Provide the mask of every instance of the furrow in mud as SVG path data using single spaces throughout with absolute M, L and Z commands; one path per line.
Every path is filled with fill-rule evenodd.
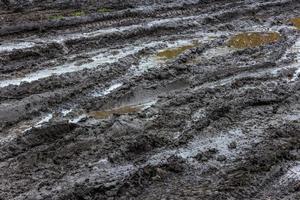
M 253 8 L 251 7 L 249 8 L 241 6 L 241 8 L 237 8 L 228 10 L 227 12 L 216 14 L 210 16 L 207 14 L 203 14 L 198 17 L 191 15 L 181 19 L 177 16 L 177 17 L 165 20 L 160 20 L 149 22 L 148 25 L 152 26 L 152 29 L 143 31 L 141 32 L 145 32 L 149 31 L 151 33 L 147 33 L 152 35 L 153 31 L 156 31 L 160 30 L 159 26 L 157 27 L 154 25 L 158 25 L 162 23 L 162 26 L 165 26 L 164 22 L 170 22 L 175 20 L 179 22 L 179 23 L 185 20 L 200 20 L 203 24 L 203 20 L 205 23 L 206 21 L 211 20 L 211 22 L 217 21 L 219 23 L 224 23 L 227 18 L 234 15 L 239 15 L 239 13 L 246 14 L 248 13 L 246 12 L 255 12 L 266 7 L 274 5 L 278 6 L 283 4 L 284 5 L 291 2 L 287 1 L 289 2 L 278 2 L 266 3 Z M 66 39 L 66 43 L 72 43 L 74 37 L 79 39 L 75 39 L 76 43 L 87 38 L 84 34 L 75 35 L 77 34 L 69 36 L 70 40 L 72 41 L 68 42 L 68 37 L 65 39 L 62 38 L 57 40 L 58 39 L 53 39 L 52 42 L 59 41 L 65 41 Z M 98 39 L 96 35 L 97 35 L 97 30 L 95 33 L 91 32 L 86 35 L 91 37 L 94 36 Z M 98 31 L 99 33 L 112 32 L 118 30 L 111 29 L 111 32 L 109 29 L 106 31 Z M 131 28 L 129 25 L 128 27 L 120 28 L 122 30 L 130 30 Z M 141 27 L 133 25 L 132 28 L 144 28 L 142 24 Z M 134 35 L 128 34 L 128 37 L 132 37 Z M 20 46 L 21 48 L 22 46 L 26 47 L 26 42 L 25 44 Z M 106 36 L 100 35 L 102 37 L 108 37 L 110 36 Z M 181 27 L 177 25 L 178 30 Z M 171 27 L 167 27 L 167 29 L 172 29 Z M 105 39 L 101 44 L 105 43 Z M 187 28 L 186 25 L 182 28 Z M 27 44 L 28 47 L 31 44 Z M 6 48 L 9 49 L 13 47 L 11 47 Z M 22 52 L 18 52 L 19 55 Z M 88 41 L 93 39 L 91 38 L 92 39 L 88 39 Z M 227 14 L 229 17 L 226 17 Z M 5 55 L 2 56 L 5 57 Z M 216 19 L 211 19 L 214 18 Z
M 69 1 L 51 2 L 23 1 L 18 2 L 13 1 L 0 1 L 1 12 L 0 49 L 0 199 L 185 199 L 300 199 L 299 145 L 300 121 L 300 34 L 298 24 L 300 3 L 294 0 L 274 1 L 249 0 L 245 1 L 216 0 L 212 1 L 161 1 L 157 2 L 128 0 L 121 4 L 116 1 L 86 2 L 85 6 Z M 25 23 L 16 23 L 23 14 Z
M 79 25 L 83 24 L 83 27 L 77 28 L 77 31 L 83 28 L 91 28 L 95 26 L 103 28 L 104 25 L 111 26 L 115 23 L 123 22 L 118 20 L 125 19 L 134 17 L 136 20 L 144 18 L 152 19 L 158 17 L 163 18 L 174 16 L 179 16 L 197 12 L 199 15 L 199 11 L 202 13 L 206 13 L 210 10 L 217 10 L 220 6 L 224 9 L 233 6 L 229 3 L 225 3 L 225 7 L 223 3 L 218 3 L 219 5 L 215 5 L 213 9 L 208 7 L 204 2 L 200 3 L 192 2 L 182 5 L 176 5 L 170 6 L 166 5 L 154 7 L 154 8 L 150 6 L 145 9 L 135 9 L 121 10 L 117 12 L 113 12 L 107 11 L 108 12 L 103 14 L 99 13 L 91 13 L 91 16 L 80 16 L 74 19 L 67 20 L 62 20 L 55 23 L 48 20 L 52 17 L 45 21 L 42 21 L 37 24 L 32 23 L 27 25 L 19 26 L 18 25 L 10 26 L 15 24 L 4 24 L 8 27 L 3 27 L 1 31 L 2 35 L 6 34 L 10 34 L 14 32 L 21 32 L 35 30 L 42 30 L 52 28 L 67 27 L 69 32 L 69 26 Z M 236 5 L 239 4 L 235 2 L 232 4 Z M 46 17 L 42 17 L 43 20 Z M 70 10 L 66 13 L 71 12 Z M 40 15 L 44 13 L 41 12 Z M 42 18 L 38 18 L 39 20 Z M 52 13 L 55 14 L 55 12 Z

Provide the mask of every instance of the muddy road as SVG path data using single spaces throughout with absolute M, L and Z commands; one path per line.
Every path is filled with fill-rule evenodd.
M 69 199 L 202 199 L 206 200 L 227 199 L 278 199 L 295 200 L 300 198 L 300 0 L 239 0 L 141 1 L 103 1 L 97 3 L 82 1 L 80 5 L 73 1 L 24 1 L 1 1 L 0 22 L 0 199 L 6 200 Z

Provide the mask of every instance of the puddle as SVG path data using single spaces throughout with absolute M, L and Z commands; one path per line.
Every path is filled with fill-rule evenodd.
M 290 166 L 285 174 L 280 178 L 279 183 L 279 184 L 283 185 L 287 185 L 293 182 L 299 182 L 300 180 L 300 162 L 295 162 L 297 163 L 290 164 L 295 166 Z
M 129 105 L 116 108 L 100 111 L 93 111 L 89 113 L 89 115 L 97 119 L 106 119 L 114 115 L 115 114 L 119 115 L 123 115 L 132 113 L 136 113 L 144 110 L 150 107 L 157 102 L 155 101 L 150 101 L 145 103 L 136 105 Z
M 123 85 L 123 83 L 117 83 L 110 86 L 110 87 L 102 91 L 98 92 L 95 92 L 91 95 L 94 97 L 101 97 L 109 94 Z
M 162 26 L 163 24 L 167 24 L 171 22 L 173 23 L 182 21 L 191 20 L 195 20 L 202 17 L 198 16 L 190 16 L 188 17 L 178 17 L 165 19 L 161 20 L 162 19 L 151 21 L 145 24 L 133 25 L 126 26 L 114 28 L 107 28 L 89 32 L 81 33 L 77 33 L 73 34 L 73 33 L 55 36 L 56 37 L 39 38 L 35 38 L 32 42 L 28 42 L 10 43 L 4 44 L 1 46 L 0 44 L 0 52 L 3 51 L 10 51 L 14 49 L 20 49 L 29 48 L 35 46 L 37 42 L 38 43 L 44 44 L 54 42 L 63 43 L 67 41 L 67 40 L 84 38 L 95 37 L 99 36 L 103 34 L 107 34 L 116 32 L 120 32 L 119 33 L 128 31 L 141 28 L 147 27 L 149 28 L 155 26 Z
M 296 53 L 297 56 L 295 65 L 294 66 L 298 68 L 295 72 L 291 80 L 291 81 L 295 81 L 299 79 L 298 78 L 300 75 L 300 40 L 299 38 L 293 46 L 291 51 L 295 53 Z
M 0 42 L 0 52 L 9 51 L 11 51 L 15 49 L 23 49 L 32 47 L 36 44 L 32 42 L 20 42 L 18 43 L 3 43 L 1 44 Z
M 127 72 L 127 76 L 138 76 L 149 70 L 153 68 L 158 68 L 164 63 L 160 62 L 159 62 L 151 56 L 148 57 L 144 58 L 143 57 L 140 61 L 138 65 L 134 65 L 130 68 L 128 74 Z
M 287 50 L 283 57 L 284 59 L 286 58 L 288 54 L 296 54 L 295 61 L 288 66 L 284 67 L 287 68 L 296 68 L 296 70 L 292 77 L 289 77 L 288 80 L 290 82 L 294 82 L 298 80 L 300 75 L 300 39 L 298 39 L 292 47 L 288 49 Z M 279 72 L 278 68 L 277 70 L 274 71 L 274 74 L 278 74 Z
M 295 81 L 299 78 L 297 77 L 300 77 L 300 68 L 297 70 L 296 70 L 291 80 L 290 81 L 294 82 Z
M 233 142 L 238 142 L 238 145 L 245 147 L 250 143 L 247 137 L 246 138 L 240 128 L 235 128 L 227 131 L 223 131 L 213 136 L 207 133 L 203 133 L 206 135 L 196 137 L 185 146 L 176 150 L 164 150 L 150 157 L 148 162 L 152 164 L 158 163 L 156 161 L 164 160 L 169 157 L 175 155 L 187 160 L 192 164 L 194 161 L 194 157 L 199 153 L 207 151 L 210 149 L 217 149 L 217 155 L 225 155 L 228 160 L 232 160 L 236 159 L 239 155 L 240 151 L 239 149 L 228 149 L 228 145 Z M 174 133 L 176 138 L 179 133 Z M 203 166 L 203 162 L 199 165 Z
M 114 51 L 106 50 L 98 51 L 96 55 L 90 58 L 91 62 L 85 63 L 78 65 L 78 61 L 61 65 L 51 68 L 42 70 L 32 73 L 28 74 L 24 77 L 14 79 L 4 80 L 0 81 L 0 87 L 4 87 L 10 85 L 19 85 L 23 82 L 32 82 L 41 79 L 49 77 L 54 75 L 58 75 L 80 71 L 84 69 L 92 69 L 104 64 L 110 64 L 116 62 L 120 59 L 125 57 L 136 53 L 144 48 L 150 48 L 163 43 L 162 41 L 153 41 L 155 42 L 145 43 L 138 46 L 133 46 L 135 45 L 125 47 L 119 50 L 118 52 Z M 179 40 L 172 43 L 170 42 L 167 44 L 168 48 L 178 47 L 177 46 L 190 44 L 192 40 Z M 156 65 L 151 65 L 154 66 Z
M 10 85 L 19 85 L 23 82 L 32 82 L 40 79 L 49 77 L 54 75 L 58 75 L 80 71 L 86 69 L 92 69 L 104 64 L 110 64 L 116 62 L 120 59 L 129 55 L 135 54 L 136 53 L 140 50 L 146 47 L 152 47 L 152 46 L 157 44 L 157 42 L 147 44 L 136 47 L 135 46 L 127 47 L 123 47 L 118 54 L 112 53 L 108 50 L 100 52 L 95 56 L 94 56 L 90 59 L 93 61 L 86 63 L 81 64 L 79 67 L 77 62 L 70 63 L 62 65 L 47 69 L 42 70 L 29 74 L 28 74 L 24 77 L 19 78 L 0 81 L 0 87 L 4 87 Z
M 234 52 L 234 50 L 228 47 L 218 47 L 210 49 L 209 49 L 203 53 L 203 55 L 206 59 L 210 59 L 216 57 L 224 56 L 233 52 Z
M 42 125 L 43 124 L 48 122 L 53 118 L 53 114 L 49 114 L 46 116 L 35 125 L 34 127 L 41 127 Z
M 173 59 L 177 57 L 181 54 L 187 50 L 197 46 L 197 44 L 195 41 L 194 44 L 191 44 L 182 46 L 175 48 L 166 49 L 161 51 L 156 54 L 158 55 L 156 55 L 158 59 L 166 60 L 169 59 Z
M 34 128 L 39 128 L 41 127 L 46 123 L 53 119 L 54 115 L 51 113 L 47 113 L 49 114 L 43 114 L 42 116 L 35 118 L 31 120 L 26 120 L 19 123 L 18 123 L 10 128 L 7 132 L 7 134 L 0 136 L 0 143 L 1 145 L 1 140 L 12 139 L 16 138 L 19 135 L 23 134 L 28 131 L 29 131 Z
M 300 17 L 296 18 L 293 18 L 289 20 L 297 29 L 300 29 Z
M 292 121 L 296 121 L 300 120 L 300 113 L 294 113 L 287 115 L 282 118 L 285 120 Z
M 4 80 L 0 81 L 0 87 L 5 87 L 9 85 L 19 85 L 23 82 L 32 82 L 41 79 L 49 77 L 54 75 L 58 75 L 80 71 L 86 69 L 92 69 L 104 64 L 110 64 L 116 62 L 120 59 L 129 55 L 136 53 L 144 48 L 152 48 L 158 45 L 166 44 L 166 49 L 161 51 L 156 55 L 147 57 L 141 60 L 140 65 L 132 67 L 130 71 L 135 75 L 138 75 L 151 68 L 157 67 L 164 63 L 166 59 L 174 58 L 186 50 L 190 48 L 194 47 L 198 45 L 199 40 L 204 41 L 209 41 L 213 39 L 207 39 L 207 33 L 206 36 L 200 35 L 195 35 L 198 39 L 180 39 L 176 41 L 155 41 L 147 43 L 143 43 L 138 45 L 134 44 L 130 46 L 124 47 L 118 50 L 103 49 L 99 51 L 90 53 L 95 55 L 91 57 L 87 63 L 81 62 L 79 66 L 77 61 L 73 62 L 46 69 L 41 70 L 33 73 L 27 74 L 23 77 L 16 78 Z M 58 37 L 56 42 L 62 42 Z M 217 35 L 211 35 L 215 37 Z
M 207 115 L 205 108 L 200 108 L 200 109 L 193 113 L 192 116 L 192 120 L 195 121 L 196 121 L 206 118 L 207 117 L 206 113 Z
M 297 163 L 299 164 L 289 169 L 288 173 L 285 175 L 289 178 L 292 178 L 298 180 L 299 182 L 300 178 L 300 163 Z
M 234 36 L 228 41 L 228 45 L 229 47 L 238 48 L 251 48 L 268 44 L 276 42 L 281 38 L 281 35 L 279 33 L 273 32 L 251 32 L 247 33 L 242 33 Z
M 190 83 L 186 80 L 184 80 L 180 79 L 175 81 L 163 84 L 164 85 L 157 85 L 153 87 L 147 88 L 146 88 L 142 86 L 132 89 L 130 93 L 127 93 L 123 95 L 117 101 L 117 102 L 112 101 L 107 103 L 107 104 L 104 109 L 109 108 L 107 109 L 118 107 L 116 108 L 121 107 L 129 105 L 145 105 L 145 103 L 152 101 L 154 101 L 159 98 L 159 96 L 169 95 L 174 92 L 178 90 L 182 90 L 190 86 Z
M 87 117 L 87 115 L 83 114 L 79 115 L 79 116 L 69 120 L 70 123 L 77 123 L 81 121 L 83 119 Z
M 53 118 L 53 114 L 49 113 L 51 114 L 48 114 L 45 116 L 39 121 L 34 125 L 24 130 L 23 133 L 28 131 L 32 129 L 33 128 L 38 128 L 42 127 L 43 124 L 48 122 Z
M 202 38 L 197 38 L 196 40 L 194 39 L 179 39 L 181 40 L 162 42 L 164 41 L 162 41 L 157 44 L 162 44 L 166 45 L 165 49 L 160 49 L 157 54 L 153 55 L 147 56 L 141 59 L 138 65 L 135 65 L 131 67 L 128 74 L 126 75 L 132 76 L 130 75 L 136 76 L 140 75 L 145 72 L 153 68 L 158 68 L 164 65 L 169 58 L 170 60 L 172 56 L 165 57 L 162 55 L 166 54 L 170 54 L 167 52 L 173 51 L 173 50 L 178 52 L 176 52 L 176 56 L 174 52 L 170 53 L 173 54 L 174 58 L 176 57 L 183 52 L 188 49 L 196 46 L 196 42 L 198 44 L 200 39 L 202 42 Z M 181 48 L 181 51 L 177 50 Z
M 185 159 L 190 158 L 196 156 L 199 152 L 207 150 L 211 148 L 215 148 L 218 149 L 220 154 L 233 158 L 233 156 L 234 152 L 229 149 L 228 150 L 228 145 L 232 142 L 238 140 L 242 140 L 243 136 L 242 130 L 238 129 L 234 129 L 227 132 L 228 133 L 221 134 L 218 136 L 210 138 L 211 137 L 205 138 L 201 137 L 197 138 L 191 142 L 189 144 L 187 147 L 183 148 L 178 151 L 178 155 Z
M 167 94 L 173 91 L 180 90 L 189 86 L 189 83 L 184 80 L 178 80 L 161 86 L 157 86 L 155 89 L 151 88 L 138 87 L 129 94 L 123 95 L 123 97 L 119 99 L 116 103 L 112 102 L 108 103 L 103 110 L 99 111 L 93 111 L 87 114 L 88 115 L 97 119 L 106 119 L 114 115 L 114 114 L 121 115 L 140 112 L 150 107 L 156 103 L 159 95 Z
M 168 59 L 174 58 L 186 50 L 190 48 L 194 47 L 198 44 L 198 40 L 186 39 L 182 39 L 175 41 L 156 41 L 123 47 L 117 51 L 108 49 L 103 49 L 99 51 L 95 52 L 91 52 L 94 56 L 90 57 L 89 62 L 81 62 L 79 66 L 77 61 L 73 62 L 46 69 L 41 70 L 33 73 L 27 74 L 23 77 L 16 78 L 4 80 L 0 81 L 0 87 L 5 87 L 9 85 L 19 85 L 23 82 L 28 82 L 28 83 L 55 75 L 58 75 L 80 71 L 86 69 L 91 69 L 96 68 L 100 65 L 106 64 L 110 64 L 116 62 L 120 59 L 125 57 L 136 53 L 140 50 L 147 48 L 152 48 L 158 45 L 166 44 L 167 49 L 160 51 L 157 55 L 149 56 L 141 60 L 140 64 L 131 68 L 130 71 L 133 72 L 133 75 L 138 75 L 151 68 L 158 67 L 162 64 Z
M 63 117 L 65 117 L 70 113 L 71 113 L 73 109 L 65 109 L 61 111 Z

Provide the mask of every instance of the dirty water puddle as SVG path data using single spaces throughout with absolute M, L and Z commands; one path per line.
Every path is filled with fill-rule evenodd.
M 0 87 L 5 87 L 9 85 L 19 85 L 23 82 L 32 82 L 41 79 L 49 77 L 54 75 L 58 76 L 64 74 L 77 72 L 86 69 L 93 69 L 98 67 L 104 64 L 111 64 L 116 62 L 120 59 L 125 57 L 129 55 L 132 55 L 145 48 L 150 48 L 163 43 L 162 41 L 156 41 L 148 43 L 144 43 L 138 46 L 134 46 L 130 45 L 122 48 L 117 51 L 113 50 L 113 51 L 106 50 L 102 50 L 98 52 L 92 57 L 88 60 L 83 62 L 75 62 L 67 63 L 51 68 L 44 69 L 39 71 L 27 74 L 23 77 L 13 78 L 15 79 L 0 80 Z M 193 41 L 191 44 L 191 40 L 179 40 L 174 42 L 167 42 L 167 48 L 171 48 L 164 51 L 158 53 L 158 58 L 162 58 L 166 56 L 166 60 L 177 56 L 186 50 L 195 46 L 197 42 Z M 137 71 L 143 71 L 142 69 Z
M 203 57 L 207 59 L 210 59 L 218 57 L 224 56 L 233 52 L 234 52 L 234 49 L 228 48 L 230 47 L 222 46 L 220 47 L 218 47 L 209 49 L 203 53 Z M 196 58 L 195 61 L 198 61 Z
M 152 55 L 145 57 L 141 59 L 138 65 L 133 65 L 129 71 L 128 75 L 138 76 L 147 71 L 153 68 L 158 68 L 166 64 L 166 61 L 174 59 L 187 50 L 197 46 L 200 44 L 199 40 L 185 39 L 180 39 L 180 40 L 164 42 L 160 42 L 160 44 L 165 44 L 166 46 L 165 48 L 157 50 L 157 52 Z
M 241 33 L 234 36 L 228 41 L 228 46 L 234 48 L 251 48 L 265 45 L 273 43 L 279 41 L 279 40 L 281 37 L 282 36 L 278 33 L 274 32 L 247 32 L 245 33 Z
M 101 97 L 105 96 L 109 94 L 115 90 L 119 88 L 124 84 L 122 83 L 116 83 L 114 84 L 113 84 L 107 88 L 103 90 L 99 91 L 95 91 L 92 95 L 94 97 Z
M 33 129 L 34 128 L 39 128 L 43 126 L 45 124 L 49 122 L 53 119 L 53 115 L 52 113 L 48 113 L 34 119 L 26 121 L 21 122 L 10 128 L 7 132 L 7 134 L 2 134 L 0 137 L 0 144 L 8 142 L 14 139 L 19 135 L 21 135 Z
M 300 75 L 300 39 L 298 39 L 294 44 L 293 46 L 292 46 L 288 49 L 283 57 L 284 59 L 289 54 L 295 54 L 296 56 L 294 62 L 289 65 L 284 68 L 296 68 L 296 70 L 292 76 L 287 78 L 289 82 L 294 82 L 298 80 Z M 280 73 L 279 72 L 279 69 L 277 69 L 273 72 L 276 74 Z
M 162 50 L 157 53 L 157 55 L 156 55 L 159 60 L 163 60 L 174 59 L 187 50 L 197 46 L 199 44 L 196 42 L 191 43 L 193 44 L 189 44 L 182 46 L 181 46 L 174 48 L 170 48 Z
M 137 113 L 146 109 L 150 107 L 157 102 L 155 101 L 151 101 L 146 103 L 134 105 L 128 105 L 120 107 L 110 109 L 99 111 L 93 111 L 89 113 L 89 116 L 93 117 L 97 119 L 107 119 L 112 116 L 115 115 L 122 115 L 134 113 Z
M 300 29 L 300 17 L 296 17 L 298 18 L 293 18 L 289 20 L 293 25 L 294 26 L 298 29 Z

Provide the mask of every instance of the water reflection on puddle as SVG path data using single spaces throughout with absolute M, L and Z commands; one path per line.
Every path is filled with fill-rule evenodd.
M 203 53 L 203 55 L 206 59 L 210 59 L 216 57 L 224 56 L 231 53 L 235 51 L 234 49 L 224 46 L 220 46 L 222 47 L 218 47 L 209 49 Z
M 281 38 L 281 35 L 279 33 L 273 32 L 250 32 L 246 33 L 241 33 L 234 36 L 228 41 L 228 45 L 229 47 L 238 48 L 250 48 L 264 45 L 276 42 Z
M 0 45 L 0 52 L 9 51 L 11 51 L 15 49 L 23 49 L 32 47 L 36 44 L 33 42 L 29 42 L 23 41 L 25 42 L 13 43 L 5 43 L 5 42 L 1 44 Z
M 173 59 L 177 57 L 181 54 L 187 50 L 197 46 L 197 44 L 195 41 L 194 44 L 190 44 L 182 46 L 180 46 L 176 48 L 171 48 L 163 50 L 157 53 L 157 58 L 160 59 L 164 60 L 167 59 Z
M 95 91 L 92 95 L 92 96 L 97 97 L 101 97 L 109 94 L 123 85 L 123 83 L 116 83 L 114 84 L 113 84 L 109 87 L 103 90 L 99 91 Z
M 292 52 L 296 53 L 297 57 L 296 58 L 296 63 L 293 65 L 291 65 L 297 68 L 297 69 L 294 74 L 290 81 L 294 82 L 295 81 L 299 79 L 300 73 L 300 40 L 298 40 L 292 47 L 291 52 Z
M 93 111 L 89 113 L 90 116 L 95 118 L 98 119 L 106 119 L 114 115 L 123 115 L 132 113 L 136 113 L 144 110 L 150 107 L 157 102 L 155 101 L 149 101 L 149 102 L 141 104 L 133 105 L 129 105 L 111 109 L 100 111 Z
M 293 18 L 289 20 L 297 29 L 300 29 L 300 17 L 296 17 L 298 18 Z
M 167 46 L 163 49 L 158 50 L 155 54 L 148 56 L 145 57 L 140 60 L 138 65 L 133 65 L 129 71 L 127 75 L 131 75 L 136 76 L 140 75 L 145 72 L 153 68 L 157 68 L 162 66 L 167 63 L 165 62 L 168 60 L 174 59 L 187 50 L 197 46 L 199 43 L 199 39 L 194 40 L 192 39 L 182 39 L 174 41 L 162 42 L 161 43 L 161 44 L 165 44 Z

